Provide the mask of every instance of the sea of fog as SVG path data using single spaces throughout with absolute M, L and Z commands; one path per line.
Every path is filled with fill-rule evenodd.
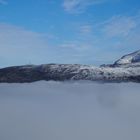
M 140 140 L 140 85 L 133 83 L 112 83 L 104 84 L 89 82 L 73 82 L 48 82 L 42 81 L 29 84 L 0 84 L 0 140 Z

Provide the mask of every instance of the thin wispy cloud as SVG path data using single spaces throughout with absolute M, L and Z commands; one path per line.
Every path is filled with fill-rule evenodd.
M 64 42 L 64 43 L 60 45 L 60 47 L 69 49 L 73 49 L 74 51 L 81 52 L 81 54 L 84 50 L 84 52 L 89 49 L 90 45 L 90 43 L 85 44 L 85 42 L 81 40 L 82 41 L 70 41 Z M 82 55 L 83 55 L 83 54 L 82 53 Z
M 21 27 L 3 23 L 0 23 L 0 41 L 1 45 L 0 50 L 0 61 L 1 67 L 9 66 L 14 65 L 35 64 L 56 63 L 81 63 L 82 60 L 84 62 L 82 58 L 87 56 L 89 49 L 92 45 L 91 46 L 90 42 L 86 42 L 80 39 L 81 40 L 69 40 L 63 41 L 56 45 L 52 45 L 52 42 L 55 42 L 56 37 L 50 35 L 31 31 Z M 51 39 L 51 43 L 49 42 Z M 86 32 L 88 31 L 83 31 Z
M 32 60 L 36 60 L 34 62 L 40 59 L 40 57 L 38 57 L 38 54 L 41 54 L 42 50 L 44 50 L 47 46 L 47 42 L 45 38 L 45 35 L 25 29 L 20 27 L 14 26 L 9 24 L 1 23 L 0 26 L 0 45 L 1 43 L 0 52 L 0 63 L 5 65 L 9 63 L 11 63 L 11 65 L 17 63 L 17 64 L 20 63 L 24 64 L 32 62 Z
M 107 36 L 112 37 L 125 37 L 131 33 L 131 31 L 137 27 L 137 23 L 138 24 L 136 19 L 135 18 L 135 17 L 119 16 L 115 16 L 113 17 L 104 23 L 104 27 L 103 31 L 105 32 Z
M 9 3 L 5 0 L 0 0 L 0 5 L 5 5 Z
M 117 56 L 122 56 L 123 54 L 131 52 L 139 49 L 140 39 L 140 35 L 139 37 L 140 31 L 139 27 L 140 25 L 140 14 L 136 12 L 136 14 L 132 16 L 118 15 L 108 18 L 99 23 L 99 22 L 94 23 L 86 24 L 79 22 L 79 24 L 75 24 L 75 32 L 77 32 L 77 34 L 75 40 L 77 40 L 81 43 L 78 43 L 74 41 L 72 41 L 72 45 L 67 44 L 63 45 L 66 46 L 71 49 L 78 48 L 77 50 L 85 56 L 86 56 L 85 59 L 90 59 L 89 61 L 94 63 L 92 59 L 96 58 L 102 62 L 99 63 L 110 63 L 114 62 L 109 60 L 114 60 L 114 61 L 119 57 Z M 83 52 L 79 50 L 84 50 Z M 110 50 L 112 51 L 110 54 Z M 106 62 L 103 61 L 106 60 Z
M 92 32 L 92 26 L 88 24 L 86 25 L 84 25 L 80 26 L 80 32 L 83 34 L 87 34 Z
M 84 12 L 84 10 L 88 9 L 86 8 L 92 5 L 103 3 L 105 0 L 64 0 L 63 2 L 63 6 L 65 10 L 66 11 L 70 13 L 79 13 Z
M 61 40 L 54 36 L 50 34 L 44 34 L 25 29 L 21 27 L 15 26 L 8 24 L 0 24 L 0 41 L 1 45 L 0 50 L 0 60 L 1 66 L 28 64 L 29 63 L 35 64 L 46 63 L 74 63 L 95 64 L 111 63 L 115 60 L 120 56 L 128 52 L 134 51 L 139 48 L 140 40 L 140 35 L 139 37 L 140 32 L 139 25 L 140 27 L 139 12 L 133 16 L 124 16 L 117 15 L 104 20 L 100 24 L 99 22 L 95 23 L 88 23 L 82 22 L 76 23 L 71 25 L 72 31 L 74 37 L 70 38 L 66 38 L 65 40 Z M 108 51 L 105 50 L 112 50 L 112 52 Z M 56 40 L 57 44 L 54 43 Z M 123 52 L 122 50 L 123 47 Z

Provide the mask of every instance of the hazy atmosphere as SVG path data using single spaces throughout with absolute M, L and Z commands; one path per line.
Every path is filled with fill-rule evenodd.
M 32 64 L 55 63 L 69 63 L 92 64 L 97 65 L 105 63 L 111 63 L 123 55 L 135 51 L 139 49 L 140 39 L 140 27 L 140 2 L 137 0 L 40 0 L 26 0 L 22 1 L 16 0 L 0 0 L 0 67 L 15 65 Z
M 135 140 L 139 140 L 140 136 L 139 129 L 140 131 L 140 93 L 139 95 L 140 88 L 139 84 L 129 83 L 125 84 L 101 84 L 90 82 L 76 82 L 72 83 L 64 82 L 47 82 L 39 82 L 28 84 L 0 84 L 0 139 L 3 140 L 70 140 Z
M 140 140 L 140 47 L 140 0 L 0 0 L 0 140 Z

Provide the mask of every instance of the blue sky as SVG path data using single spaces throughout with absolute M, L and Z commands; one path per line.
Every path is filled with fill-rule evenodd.
M 111 63 L 118 58 L 124 54 L 140 49 L 140 1 L 136 0 L 40 0 L 26 0 L 22 1 L 16 0 L 0 0 L 0 65 L 1 67 L 13 65 L 33 64 L 52 63 L 74 63 L 89 64 L 98 65 L 104 63 Z

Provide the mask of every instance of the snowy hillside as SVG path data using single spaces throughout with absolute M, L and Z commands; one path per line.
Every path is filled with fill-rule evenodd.
M 140 62 L 140 50 L 135 52 L 124 56 L 120 59 L 115 62 L 116 65 L 120 65 L 133 63 Z
M 19 83 L 28 82 L 32 82 L 42 80 L 47 80 L 45 81 L 53 80 L 57 81 L 74 80 L 89 80 L 96 81 L 117 82 L 125 82 L 129 81 L 134 82 L 140 82 L 140 51 L 138 51 L 131 54 L 127 55 L 124 56 L 113 64 L 111 65 L 107 65 L 99 67 L 97 67 L 90 65 L 70 64 L 53 64 L 35 65 L 31 65 L 19 66 L 11 67 L 0 69 L 0 82 L 16 83 L 21 82 Z

